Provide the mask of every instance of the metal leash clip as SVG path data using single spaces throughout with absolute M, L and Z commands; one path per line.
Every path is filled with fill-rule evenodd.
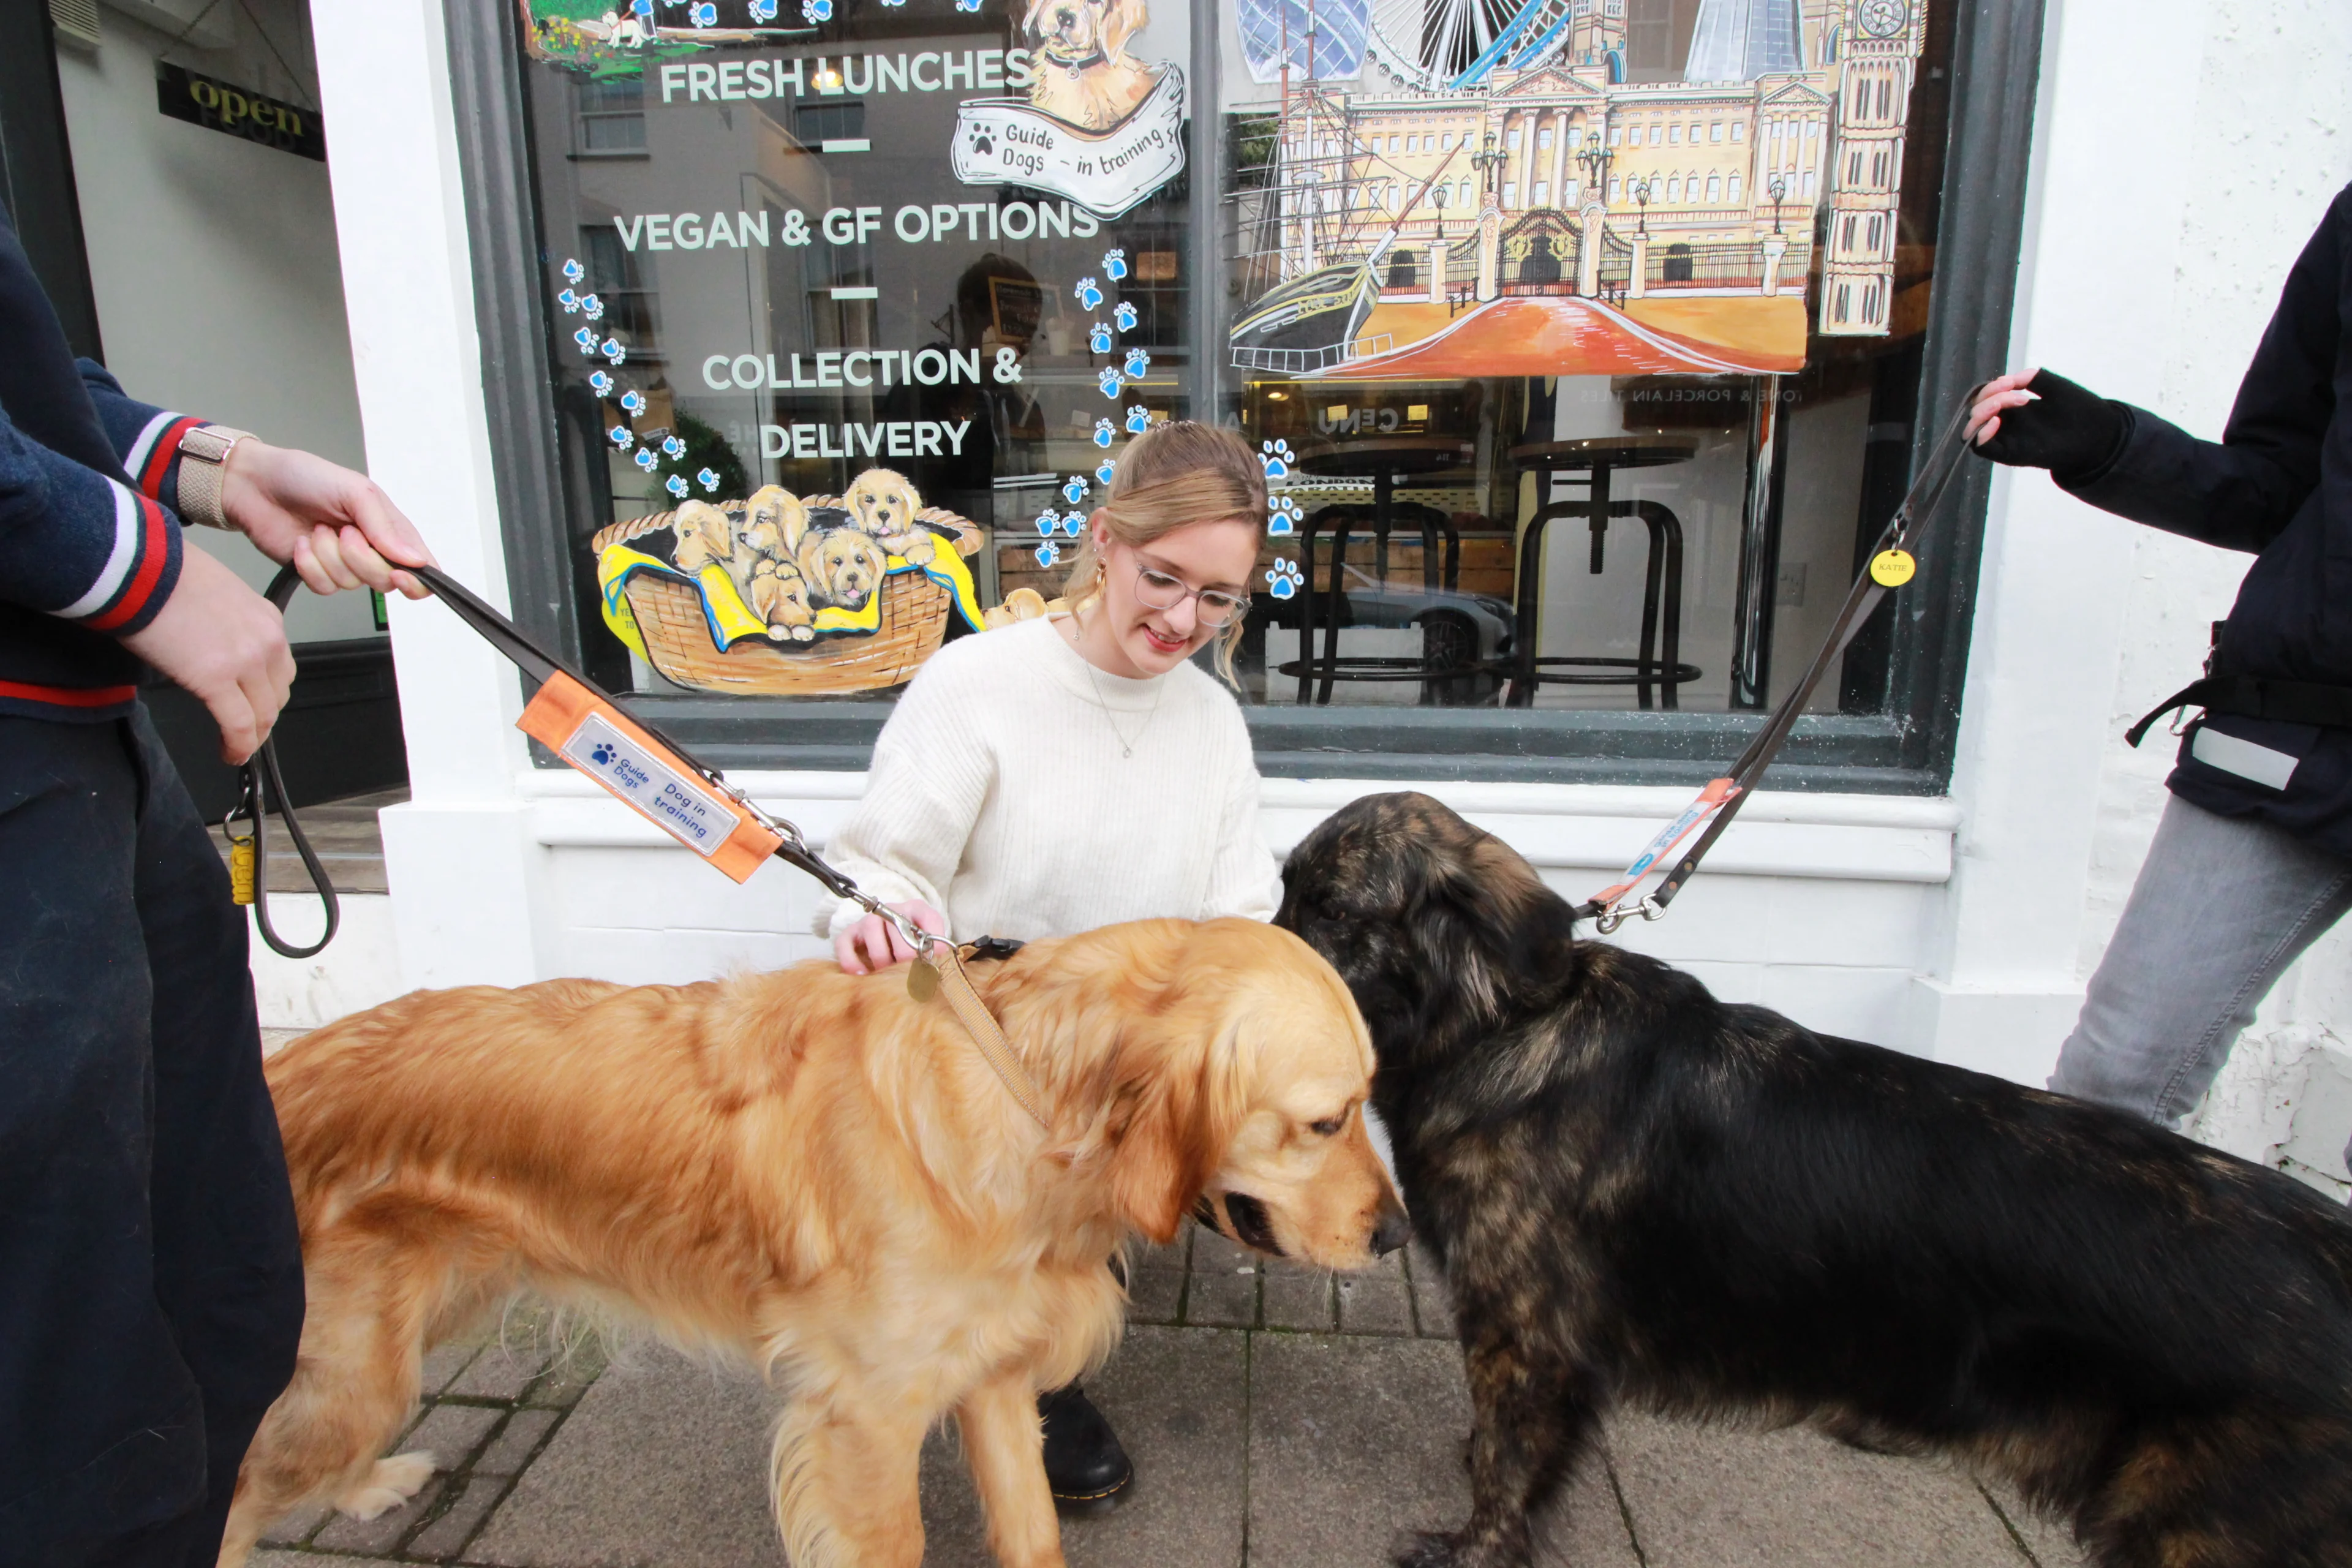
M 1612 934 L 1631 920 L 1637 916 L 1644 921 L 1654 921 L 1667 912 L 1654 896 L 1645 896 L 1635 904 L 1613 906 L 1596 917 L 1596 929 L 1602 935 Z

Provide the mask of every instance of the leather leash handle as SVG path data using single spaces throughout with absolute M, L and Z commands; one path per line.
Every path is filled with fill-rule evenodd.
M 257 927 L 266 945 L 282 956 L 301 960 L 318 954 L 334 939 L 340 925 L 340 898 L 302 828 L 283 782 L 276 751 L 274 731 L 240 767 L 240 800 L 224 820 L 225 830 L 242 815 L 252 825 L 250 896 Z M 271 797 L 325 910 L 325 927 L 318 941 L 306 946 L 294 944 L 277 933 L 268 912 L 268 886 L 267 816 Z M 283 613 L 300 580 L 290 564 L 278 571 L 264 596 Z M 233 891 L 247 892 L 241 872 L 233 872 Z M 230 833 L 233 858 L 240 852 L 233 829 Z

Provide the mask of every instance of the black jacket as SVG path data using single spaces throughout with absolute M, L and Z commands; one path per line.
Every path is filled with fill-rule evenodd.
M 2248 368 L 2220 444 L 2200 440 L 2145 410 L 2126 408 L 2131 429 L 2112 460 L 2095 472 L 2062 481 L 2071 494 L 2109 511 L 2204 542 L 2256 553 L 2217 647 L 2212 672 L 2352 687 L 2352 186 L 2338 195 L 2287 278 L 2280 302 Z M 2213 713 L 2191 727 L 2168 784 L 2177 795 L 2225 816 L 2261 818 L 2337 853 L 2352 857 L 2352 731 Z M 2200 672 L 2182 669 L 2183 686 Z

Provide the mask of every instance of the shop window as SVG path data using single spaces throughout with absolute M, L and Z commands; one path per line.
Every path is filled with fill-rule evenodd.
M 649 42 L 569 0 L 522 0 L 515 32 L 493 7 L 450 7 L 459 101 L 495 106 L 464 132 L 495 428 L 518 613 L 680 738 L 729 762 L 852 769 L 921 661 L 1029 590 L 1047 600 L 1127 442 L 1156 420 L 1194 416 L 1234 426 L 1265 459 L 1274 498 L 1239 664 L 1244 700 L 1269 774 L 1704 779 L 1733 752 L 1811 652 L 1955 389 L 2000 361 L 1984 331 L 2014 270 L 2019 137 L 1947 138 L 1953 117 L 2019 118 L 2034 87 L 1954 58 L 1957 0 L 1892 0 L 1870 8 L 1878 32 L 1830 49 L 1801 0 L 1635 0 L 1576 7 L 1517 56 L 1485 45 L 1517 12 L 1489 0 L 1323 7 L 1303 48 L 1289 0 L 1161 0 L 1122 38 L 1041 39 L 1018 7 L 842 7 L 820 23 L 751 0 L 717 0 L 707 29 L 661 5 Z M 1939 533 L 1903 616 L 1884 612 L 1821 689 L 1783 776 L 1836 787 L 1935 789 L 1953 736 L 1975 524 Z M 876 469 L 906 481 L 862 576 L 776 552 L 777 539 L 858 529 L 849 492 Z M 1747 142 L 1767 175 L 1635 166 L 1668 146 Z M 1970 24 L 1984 59 L 2039 35 L 2028 0 Z M 1937 329 L 1943 278 L 1972 279 L 1954 331 Z M 1612 506 L 1596 542 L 1585 505 L 1604 479 Z

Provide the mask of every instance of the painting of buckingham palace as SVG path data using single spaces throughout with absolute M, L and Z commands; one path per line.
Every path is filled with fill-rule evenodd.
M 1785 373 L 1803 365 L 1808 334 L 1885 335 L 1902 307 L 1895 289 L 1897 213 L 1911 90 L 1925 37 L 1924 0 L 1244 0 L 1234 16 L 1250 79 L 1266 96 L 1234 117 L 1244 180 L 1231 200 L 1243 295 L 1228 349 L 1235 367 L 1265 375 L 1364 380 L 1488 375 Z

